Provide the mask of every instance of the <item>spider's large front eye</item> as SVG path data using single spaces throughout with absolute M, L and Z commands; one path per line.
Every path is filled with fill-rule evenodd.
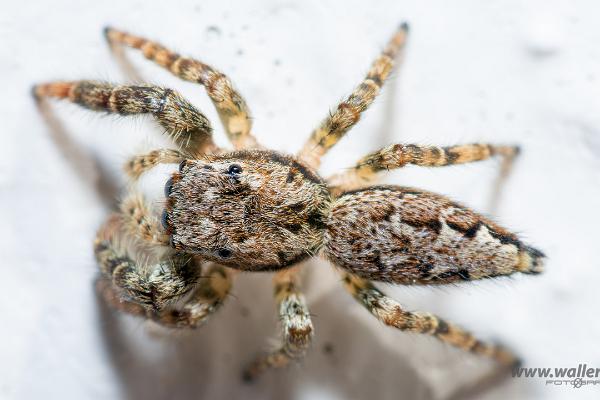
M 228 174 L 233 175 L 237 175 L 242 173 L 243 171 L 241 166 L 237 164 L 231 164 L 228 169 Z
M 172 191 L 173 186 L 174 182 L 172 177 L 167 180 L 167 181 L 164 188 L 164 193 L 165 197 L 169 197 Z
M 223 248 L 224 249 L 220 249 L 217 251 L 217 255 L 221 258 L 225 259 L 231 257 L 232 253 L 233 252 L 229 249 Z

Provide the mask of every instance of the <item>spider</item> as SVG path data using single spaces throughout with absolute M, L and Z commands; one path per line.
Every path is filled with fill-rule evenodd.
M 94 81 L 61 81 L 35 85 L 32 92 L 39 101 L 46 97 L 66 99 L 88 109 L 123 115 L 152 114 L 178 149 L 160 149 L 132 157 L 124 166 L 132 182 L 159 164 L 180 164 L 165 185 L 165 204 L 160 217 L 141 194 L 132 189 L 97 234 L 93 248 L 101 271 L 96 285 L 101 296 L 114 308 L 174 328 L 197 328 L 223 305 L 237 271 L 272 271 L 282 339 L 279 348 L 260 355 L 245 369 L 244 377 L 251 381 L 269 368 L 283 367 L 304 356 L 313 336 L 313 324 L 299 283 L 303 262 L 318 254 L 341 271 L 343 284 L 350 294 L 380 321 L 399 330 L 430 335 L 458 348 L 493 359 L 505 367 L 517 364 L 519 358 L 503 346 L 480 340 L 465 330 L 430 313 L 410 311 L 377 288 L 372 281 L 406 285 L 444 285 L 517 273 L 536 274 L 542 272 L 544 255 L 492 221 L 443 196 L 415 188 L 375 184 L 382 171 L 408 166 L 439 167 L 479 161 L 498 156 L 507 168 L 518 153 L 518 146 L 475 143 L 443 147 L 396 143 L 361 158 L 355 166 L 324 180 L 317 172 L 321 158 L 358 122 L 361 115 L 373 102 L 405 46 L 409 30 L 406 22 L 399 26 L 362 81 L 315 130 L 295 157 L 263 148 L 251 133 L 251 118 L 246 102 L 223 73 L 197 60 L 181 56 L 155 42 L 107 27 L 104 32 L 110 46 L 126 46 L 141 50 L 144 56 L 182 79 L 201 84 L 214 104 L 234 151 L 223 149 L 213 143 L 211 124 L 201 112 L 173 90 L 151 85 L 117 85 Z M 156 260 L 147 265 L 151 250 L 158 250 Z M 137 252 L 122 243 L 133 239 Z

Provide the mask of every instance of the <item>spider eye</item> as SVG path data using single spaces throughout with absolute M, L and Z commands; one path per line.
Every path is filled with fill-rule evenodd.
M 169 230 L 170 228 L 170 223 L 168 213 L 166 210 L 163 210 L 161 217 L 161 222 L 162 226 L 165 230 Z
M 237 175 L 242 173 L 243 171 L 241 167 L 237 164 L 231 164 L 228 169 L 228 174 L 233 175 Z
M 165 197 L 169 197 L 172 191 L 173 186 L 174 182 L 172 177 L 167 180 L 167 181 L 164 188 L 164 193 Z
M 232 251 L 229 249 L 224 248 L 218 250 L 217 253 L 220 258 L 228 258 L 232 255 Z

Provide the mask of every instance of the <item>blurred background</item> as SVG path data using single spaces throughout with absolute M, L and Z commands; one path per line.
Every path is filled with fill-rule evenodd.
M 218 144 L 227 144 L 215 110 L 201 87 L 177 79 L 131 50 L 124 54 L 135 74 L 125 72 L 105 43 L 101 31 L 106 24 L 157 40 L 179 52 L 201 59 L 228 74 L 253 111 L 255 135 L 270 148 L 292 153 L 298 150 L 313 128 L 359 82 L 398 24 L 406 19 L 412 27 L 404 65 L 389 80 L 379 98 L 351 133 L 326 156 L 322 170 L 324 176 L 352 165 L 357 158 L 392 141 L 445 145 L 476 141 L 520 144 L 523 150 L 492 217 L 547 253 L 547 272 L 539 276 L 520 276 L 449 287 L 424 288 L 380 286 L 410 309 L 435 312 L 484 338 L 500 340 L 515 349 L 528 367 L 577 367 L 581 362 L 600 369 L 600 323 L 597 318 L 600 278 L 599 238 L 600 178 L 600 2 L 591 1 L 343 1 L 178 2 L 108 1 L 94 3 L 54 0 L 3 4 L 0 25 L 2 93 L 1 97 L 0 198 L 4 218 L 0 226 L 0 326 L 0 399 L 69 398 L 85 399 L 242 398 L 312 399 L 444 399 L 464 396 L 492 364 L 439 343 L 435 339 L 402 333 L 379 323 L 345 293 L 333 268 L 317 259 L 307 267 L 305 285 L 316 333 L 314 344 L 305 361 L 284 371 L 273 371 L 251 386 L 241 383 L 240 370 L 256 353 L 277 344 L 277 321 L 269 274 L 241 275 L 226 306 L 197 332 L 168 332 L 137 319 L 114 314 L 97 301 L 92 285 L 97 270 L 91 249 L 95 232 L 127 184 L 121 172 L 121 164 L 132 154 L 167 145 L 151 118 L 113 118 L 87 112 L 69 104 L 52 103 L 45 121 L 28 93 L 33 83 L 56 80 L 99 79 L 115 82 L 145 81 L 177 89 L 212 120 Z M 408 168 L 388 174 L 387 181 L 440 192 L 488 214 L 498 162 L 486 162 L 441 169 Z M 509 378 L 469 396 L 483 399 L 526 398 L 599 398 L 600 385 L 579 388 L 547 386 L 541 378 Z M 160 193 L 169 168 L 157 171 L 144 182 L 149 191 Z

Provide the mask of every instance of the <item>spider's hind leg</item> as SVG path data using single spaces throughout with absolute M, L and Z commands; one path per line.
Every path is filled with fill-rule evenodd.
M 358 302 L 364 306 L 370 313 L 385 324 L 403 331 L 431 335 L 446 343 L 466 351 L 493 359 L 503 365 L 510 367 L 516 366 L 521 362 L 517 356 L 502 346 L 482 341 L 463 329 L 432 314 L 423 312 L 413 312 L 405 310 L 401 304 L 387 296 L 378 289 L 369 281 L 350 274 L 344 274 L 344 284 L 346 288 Z

